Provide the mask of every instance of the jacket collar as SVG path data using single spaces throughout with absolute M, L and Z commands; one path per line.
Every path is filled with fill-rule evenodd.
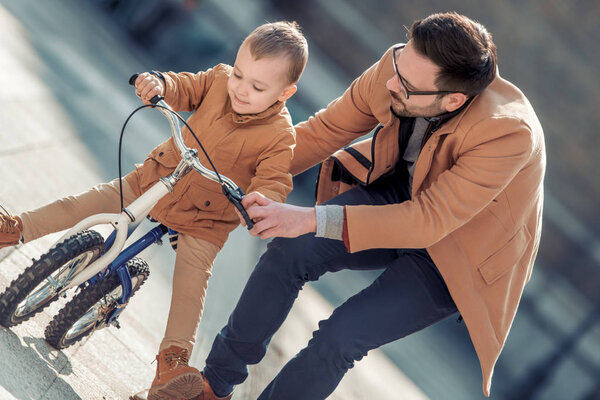
M 438 116 L 425 118 L 432 126 L 432 132 L 434 132 L 444 125 L 444 132 L 449 133 L 454 132 L 455 129 L 460 119 L 460 118 L 455 119 L 452 124 L 445 124 L 450 121 L 456 116 L 461 113 L 467 108 L 474 98 L 470 96 L 460 108 L 451 112 L 447 112 Z
M 259 113 L 253 114 L 239 114 L 233 111 L 230 100 L 228 98 L 224 112 L 226 114 L 230 114 L 233 122 L 239 124 L 244 124 L 253 121 L 264 119 L 280 113 L 285 105 L 284 102 L 278 101 L 265 110 Z

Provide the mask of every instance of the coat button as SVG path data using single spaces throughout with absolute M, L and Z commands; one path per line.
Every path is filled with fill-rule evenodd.
M 338 190 L 338 186 L 333 186 L 332 189 L 332 191 L 337 192 Z
M 210 201 L 206 200 L 208 201 L 205 201 L 204 206 L 207 207 L 210 205 Z
M 391 167 L 391 165 L 387 165 L 386 168 L 386 169 L 390 169 Z
M 165 153 L 161 151 L 158 155 L 160 156 L 158 157 L 162 157 L 164 154 Z

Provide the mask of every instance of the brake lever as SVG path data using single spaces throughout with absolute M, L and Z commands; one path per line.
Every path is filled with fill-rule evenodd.
M 222 190 L 225 195 L 228 199 L 236 208 L 242 215 L 246 224 L 247 229 L 250 230 L 254 227 L 254 223 L 248 214 L 241 202 L 243 198 L 244 194 L 243 190 L 239 187 L 235 190 L 224 184 L 222 186 Z

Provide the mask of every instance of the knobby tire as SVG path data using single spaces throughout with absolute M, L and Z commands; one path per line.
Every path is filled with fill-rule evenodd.
M 54 318 L 46 328 L 45 335 L 46 341 L 56 349 L 63 349 L 72 345 L 97 330 L 108 326 L 106 320 L 111 311 L 117 306 L 116 298 L 120 297 L 121 293 L 120 289 L 121 285 L 117 273 L 112 273 L 101 282 L 93 286 L 89 285 L 82 290 L 67 303 Z M 143 285 L 149 274 L 148 264 L 143 260 L 137 257 L 128 261 L 127 265 L 133 284 L 131 297 Z M 70 334 L 71 328 L 76 329 Z M 75 325 L 81 320 L 80 325 Z M 83 324 L 87 320 L 87 324 Z
M 0 324 L 6 327 L 15 326 L 27 320 L 41 311 L 58 298 L 59 293 L 48 293 L 46 298 L 42 298 L 39 304 L 34 305 L 30 311 L 23 313 L 18 313 L 20 305 L 31 296 L 41 283 L 66 264 L 84 255 L 89 258 L 82 264 L 78 264 L 77 269 L 81 271 L 99 257 L 104 252 L 104 239 L 100 234 L 94 231 L 82 231 L 66 239 L 52 248 L 37 260 L 13 281 L 0 296 Z M 42 287 L 34 293 L 42 292 Z

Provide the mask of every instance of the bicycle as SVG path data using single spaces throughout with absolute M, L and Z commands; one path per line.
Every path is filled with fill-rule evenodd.
M 140 106 L 129 115 L 122 128 L 119 149 L 119 153 L 124 130 L 130 118 L 138 111 L 147 107 L 157 108 L 170 123 L 171 134 L 181 155 L 181 161 L 170 175 L 163 177 L 125 209 L 121 200 L 121 214 L 98 214 L 85 218 L 61 236 L 52 247 L 14 280 L 0 296 L 0 324 L 8 328 L 22 323 L 41 311 L 60 296 L 66 297 L 69 289 L 78 288 L 79 292 L 62 308 L 45 329 L 45 340 L 56 349 L 64 349 L 96 331 L 109 326 L 120 327 L 118 319 L 131 298 L 149 277 L 149 265 L 137 255 L 152 244 L 161 244 L 163 236 L 168 233 L 176 236 L 175 232 L 160 223 L 123 250 L 126 241 L 158 201 L 172 190 L 183 177 L 193 170 L 210 180 L 220 183 L 224 194 L 244 218 L 248 229 L 254 225 L 241 203 L 244 193 L 231 179 L 219 174 L 193 131 L 188 127 L 214 170 L 204 167 L 197 158 L 198 151 L 185 145 L 182 137 L 180 121 L 188 125 L 162 98 L 155 96 L 149 105 Z M 103 224 L 111 224 L 114 230 L 107 239 L 90 228 Z M 139 75 L 135 74 L 128 80 L 132 86 Z M 119 154 L 119 176 L 121 171 Z

